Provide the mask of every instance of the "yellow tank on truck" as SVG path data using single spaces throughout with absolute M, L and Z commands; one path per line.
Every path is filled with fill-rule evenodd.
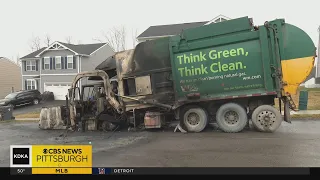
M 283 25 L 282 31 L 283 41 L 282 47 L 280 50 L 282 71 L 284 84 L 284 95 L 291 94 L 296 94 L 298 88 L 301 83 L 304 82 L 311 72 L 313 68 L 316 55 L 316 49 L 314 44 L 311 38 L 304 31 L 297 27 L 287 23 Z

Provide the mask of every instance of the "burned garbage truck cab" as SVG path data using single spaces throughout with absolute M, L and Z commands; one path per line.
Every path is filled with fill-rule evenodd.
M 70 119 L 72 127 L 79 125 L 84 129 L 93 126 L 92 130 L 96 130 L 100 128 L 110 130 L 119 125 L 127 125 L 136 127 L 142 125 L 147 128 L 160 128 L 169 115 L 172 120 L 171 108 L 170 104 L 174 103 L 174 96 L 171 65 L 169 53 L 169 38 L 164 38 L 156 41 L 149 41 L 138 44 L 135 49 L 118 52 L 109 57 L 92 71 L 79 73 L 75 78 L 72 85 L 69 107 L 70 111 Z M 87 78 L 92 81 L 96 80 L 102 82 L 101 87 L 105 93 L 105 95 L 98 94 L 97 100 L 90 100 L 84 101 L 83 96 L 84 89 L 81 90 L 81 97 L 79 101 L 76 100 L 77 82 L 83 78 Z M 155 118 L 158 120 L 156 124 L 154 122 Z
M 171 116 L 171 114 L 167 114 L 167 109 L 171 108 L 167 106 L 174 103 L 174 95 L 170 57 L 169 48 L 169 38 L 163 38 L 155 41 L 149 41 L 143 42 L 137 45 L 134 50 L 129 50 L 117 53 L 114 55 L 116 63 L 116 67 L 118 83 L 118 93 L 120 102 L 125 109 L 126 116 L 129 124 L 135 127 L 141 125 L 147 128 L 153 126 L 157 127 L 161 126 L 160 122 L 156 125 L 149 125 L 145 120 L 146 114 L 157 114 L 160 119 L 164 119 L 167 115 Z
M 104 88 L 103 82 L 96 82 L 94 83 L 86 84 L 81 86 L 81 90 L 80 97 L 79 101 L 76 104 L 76 112 L 80 112 L 76 114 L 76 116 L 77 122 L 81 122 L 81 126 L 82 130 L 97 130 L 100 126 L 101 128 L 101 122 L 96 118 L 99 114 L 103 112 L 105 108 L 105 100 L 106 102 L 105 96 L 106 96 Z
M 100 70 L 95 70 L 88 72 L 84 72 L 77 74 L 72 84 L 72 86 L 69 90 L 69 106 L 70 122 L 72 129 L 76 129 L 80 128 L 84 131 L 85 130 L 97 130 L 100 128 L 110 128 L 115 126 L 108 123 L 112 122 L 115 117 L 112 113 L 118 114 L 122 114 L 122 109 L 120 104 L 116 99 L 114 94 L 112 88 L 108 74 L 104 71 Z M 78 81 L 83 78 L 87 78 L 93 80 L 103 81 L 95 83 L 84 85 L 80 88 L 76 85 L 78 85 Z M 104 118 L 103 114 L 111 114 L 108 119 Z M 107 122 L 102 122 L 105 120 Z

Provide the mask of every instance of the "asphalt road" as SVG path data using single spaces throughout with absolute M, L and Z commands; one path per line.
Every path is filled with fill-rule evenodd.
M 58 136 L 65 132 L 65 130 L 41 130 L 37 127 L 37 123 L 0 123 L 0 167 L 9 166 L 9 146 L 15 144 L 73 144 L 89 144 L 90 141 L 93 146 L 93 166 L 116 167 L 116 166 L 129 167 L 139 166 L 152 167 L 258 167 L 301 167 L 320 166 L 320 121 L 309 120 L 305 121 L 295 121 L 291 124 L 283 123 L 279 130 L 273 134 L 256 132 L 252 130 L 234 134 L 226 134 L 210 128 L 206 132 L 188 134 L 158 131 L 128 132 L 127 131 L 111 133 L 112 132 L 76 132 L 68 133 L 65 139 Z
M 23 114 L 31 112 L 35 112 L 36 111 L 40 112 L 42 107 L 51 107 L 63 105 L 65 104 L 65 101 L 47 101 L 45 102 L 40 102 L 39 104 L 35 105 L 32 104 L 18 107 L 16 107 L 13 112 L 14 117 L 16 115 Z

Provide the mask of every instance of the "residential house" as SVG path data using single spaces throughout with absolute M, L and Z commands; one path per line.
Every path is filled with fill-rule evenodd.
M 107 43 L 87 44 L 74 45 L 56 41 L 48 47 L 42 48 L 21 58 L 22 63 L 21 67 L 22 77 L 22 87 L 27 90 L 32 89 L 38 89 L 42 93 L 46 91 L 53 92 L 55 100 L 64 100 L 67 93 L 76 74 L 80 72 L 94 70 L 97 65 L 98 65 L 108 57 L 113 55 L 114 51 L 112 49 Z M 87 79 L 82 79 L 78 85 L 86 84 Z
M 0 96 L 1 100 L 3 98 L 10 93 L 14 91 L 18 91 L 21 90 L 21 75 L 20 66 L 16 63 L 9 59 L 4 57 L 0 57 Z
M 163 25 L 151 26 L 138 36 L 137 39 L 138 43 L 143 42 L 147 40 L 152 40 L 160 38 L 172 36 L 176 35 L 180 33 L 185 29 L 193 28 L 202 26 L 214 23 L 220 22 L 232 19 L 222 15 L 220 15 L 209 21 L 195 22 L 186 23 L 178 24 Z
M 302 86 L 303 86 L 307 88 L 319 88 L 320 86 L 320 77 L 316 77 L 316 69 L 318 68 L 314 67 L 313 68 L 311 72 L 304 82 L 299 85 Z

